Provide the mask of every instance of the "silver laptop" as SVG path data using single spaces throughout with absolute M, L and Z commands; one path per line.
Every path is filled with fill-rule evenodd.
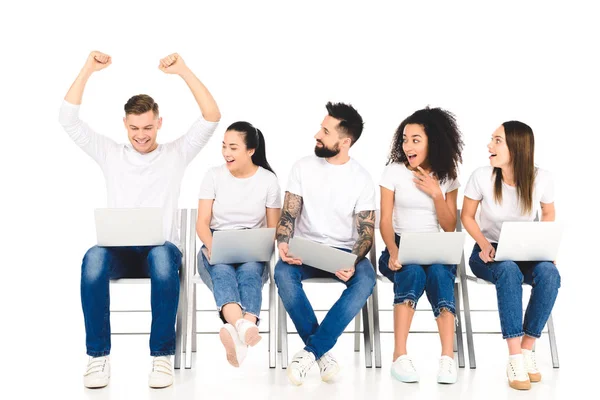
M 556 258 L 563 231 L 562 224 L 555 221 L 538 222 L 520 221 L 516 222 L 504 222 L 502 225 L 495 257 L 495 261 L 503 261 L 507 260 L 516 261 L 554 261 Z
M 162 208 L 104 208 L 100 209 L 95 209 L 95 216 L 97 240 L 98 246 L 105 247 L 134 246 L 150 246 L 163 245 L 166 240 L 163 225 L 163 220 L 164 212 Z
M 219 264 L 233 264 L 249 262 L 265 262 L 270 260 L 274 250 L 275 228 L 259 228 L 255 229 L 246 229 L 215 231 L 213 234 L 213 239 L 209 263 L 212 265 Z
M 415 264 L 421 265 L 444 264 L 459 264 L 463 253 L 465 234 L 464 232 L 432 232 L 430 233 L 402 233 L 399 246 L 398 257 L 400 264 L 404 265 Z
M 290 238 L 288 255 L 302 260 L 303 264 L 329 272 L 334 273 L 339 270 L 353 269 L 357 256 L 354 254 L 347 252 L 322 244 L 318 243 L 302 238 Z

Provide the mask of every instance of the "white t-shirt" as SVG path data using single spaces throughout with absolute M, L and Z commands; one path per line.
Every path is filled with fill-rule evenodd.
M 210 227 L 215 230 L 250 229 L 266 227 L 266 208 L 281 208 L 281 192 L 278 180 L 275 174 L 259 166 L 255 174 L 247 178 L 237 178 L 232 175 L 225 164 L 211 168 L 206 174 L 200 188 L 199 199 L 214 199 Z
M 465 196 L 474 200 L 480 201 L 480 228 L 484 236 L 491 242 L 498 242 L 502 223 L 506 221 L 534 221 L 540 203 L 554 203 L 554 184 L 552 174 L 546 170 L 538 168 L 534 183 L 533 200 L 533 210 L 528 214 L 522 215 L 518 201 L 516 188 L 503 183 L 502 196 L 502 204 L 495 203 L 494 194 L 494 186 L 493 167 L 488 166 L 479 168 L 473 172 L 465 188 Z
M 358 238 L 358 234 L 355 224 L 356 214 L 362 211 L 371 210 L 376 210 L 375 187 L 370 175 L 358 162 L 352 159 L 342 165 L 334 165 L 315 155 L 311 155 L 303 158 L 296 162 L 292 168 L 288 182 L 287 191 L 302 197 L 303 203 L 301 213 L 297 219 L 294 236 L 300 237 L 331 246 L 351 250 Z
M 433 199 L 427 194 L 419 189 L 413 181 L 415 175 L 402 163 L 392 163 L 385 167 L 380 183 L 381 186 L 394 192 L 393 225 L 395 233 L 400 235 L 405 232 L 439 232 L 440 228 Z M 439 184 L 445 199 L 446 194 L 461 187 L 459 181 L 446 179 L 444 182 Z
M 134 208 L 159 207 L 165 210 L 163 225 L 167 240 L 182 248 L 179 238 L 179 223 L 178 202 L 181 183 L 186 167 L 206 144 L 216 129 L 218 122 L 208 122 L 201 116 L 190 128 L 186 134 L 171 142 L 159 145 L 154 151 L 146 154 L 139 153 L 129 144 L 120 144 L 105 136 L 96 133 L 84 122 L 79 119 L 79 106 L 63 101 L 60 111 L 59 121 L 72 140 L 99 164 L 105 177 L 107 192 L 107 208 Z

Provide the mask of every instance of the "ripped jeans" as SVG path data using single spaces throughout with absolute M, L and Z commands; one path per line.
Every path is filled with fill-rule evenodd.
M 426 265 L 419 265 L 415 264 L 403 265 L 399 271 L 393 271 L 389 269 L 389 265 L 390 253 L 386 247 L 379 258 L 379 271 L 391 281 L 394 283 L 394 305 L 398 304 L 409 303 L 415 308 L 420 297 L 426 292 L 429 301 L 432 307 L 435 318 L 445 309 L 455 315 L 454 285 L 456 274 L 456 265 L 444 265 L 440 264 Z M 397 235 L 394 237 L 398 246 L 401 237 Z

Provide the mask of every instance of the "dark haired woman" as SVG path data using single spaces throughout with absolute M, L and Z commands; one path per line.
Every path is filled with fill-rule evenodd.
M 463 145 L 460 131 L 452 114 L 440 108 L 426 108 L 415 112 L 401 123 L 394 136 L 390 155 L 380 183 L 381 193 L 381 214 L 380 231 L 386 246 L 379 260 L 379 271 L 394 283 L 394 352 L 391 370 L 392 376 L 402 382 L 418 382 L 419 376 L 412 359 L 407 353 L 406 342 L 418 300 L 426 292 L 438 326 L 442 349 L 437 379 L 439 383 L 456 383 L 457 373 L 453 357 L 453 341 L 455 314 L 454 283 L 457 265 L 419 265 L 415 264 L 401 265 L 398 260 L 398 248 L 403 232 L 439 232 L 440 228 L 448 232 L 455 230 L 457 214 L 457 196 L 459 184 L 457 177 L 458 164 L 462 162 L 461 153 Z
M 496 285 L 498 306 L 503 338 L 507 341 L 509 353 L 507 372 L 509 384 L 512 388 L 526 390 L 531 387 L 531 382 L 541 381 L 541 375 L 537 367 L 533 347 L 551 313 L 560 285 L 560 275 L 554 263 L 545 261 L 535 262 L 493 261 L 502 224 L 506 221 L 534 221 L 539 203 L 541 209 L 542 221 L 555 221 L 553 178 L 549 172 L 534 166 L 534 134 L 529 126 L 519 121 L 509 121 L 504 123 L 493 133 L 491 141 L 488 145 L 490 166 L 478 168 L 471 176 L 466 187 L 461 220 L 465 228 L 476 241 L 469 263 L 472 271 L 476 276 Z M 522 283 L 530 284 L 533 288 L 523 322 Z M 480 223 L 476 221 L 475 214 L 481 204 Z
M 262 298 L 262 287 L 268 278 L 268 272 L 263 262 L 250 262 L 239 264 L 221 264 L 211 265 L 209 262 L 212 244 L 212 232 L 216 230 L 250 229 L 266 227 L 275 228 L 280 217 L 281 193 L 277 178 L 266 159 L 265 142 L 262 132 L 247 122 L 236 122 L 228 127 L 224 136 L 222 150 L 225 164 L 211 169 L 207 172 L 200 189 L 196 230 L 204 246 L 198 255 L 198 270 L 202 279 L 213 292 L 218 310 L 224 325 L 220 331 L 220 338 L 225 348 L 228 362 L 235 367 L 239 367 L 246 355 L 247 347 L 256 345 L 261 338 L 257 327 Z

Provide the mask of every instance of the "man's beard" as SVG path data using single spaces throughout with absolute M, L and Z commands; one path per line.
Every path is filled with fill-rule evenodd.
M 322 158 L 330 158 L 334 157 L 339 154 L 340 150 L 338 142 L 333 148 L 327 148 L 321 141 L 322 147 L 315 146 L 315 147 L 314 151 L 316 156 Z

